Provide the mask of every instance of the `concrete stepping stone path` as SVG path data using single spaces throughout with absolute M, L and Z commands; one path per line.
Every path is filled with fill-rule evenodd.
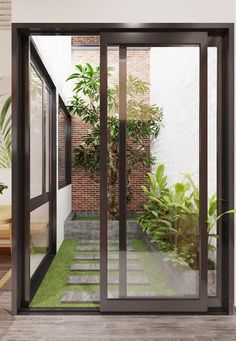
M 82 240 L 78 241 L 79 246 L 80 245 L 89 244 L 95 244 L 99 245 L 100 241 L 99 240 L 89 239 L 87 240 Z M 108 244 L 118 244 L 119 241 L 117 240 L 110 240 L 109 239 Z
M 98 303 L 100 299 L 100 297 L 99 292 L 93 291 L 67 291 L 62 294 L 61 301 L 63 303 L 72 303 L 89 302 Z
M 93 246 L 87 246 L 81 245 L 76 248 L 76 251 L 83 252 L 91 252 L 100 251 L 100 246 L 97 245 Z M 108 251 L 119 251 L 118 246 L 108 246 Z M 127 246 L 127 250 L 130 251 L 134 251 L 133 247 L 131 246 Z
M 78 241 L 78 245 L 86 245 L 91 244 L 98 245 L 99 247 L 100 243 L 100 240 L 96 239 L 82 239 Z M 118 244 L 119 246 L 119 240 L 117 239 L 112 239 L 107 241 L 108 245 L 116 245 Z M 127 242 L 127 245 L 131 245 L 129 239 Z
M 67 284 L 100 284 L 100 276 L 94 275 L 95 276 L 92 275 L 88 276 L 69 276 L 67 280 Z M 145 276 L 134 276 L 128 275 L 127 278 L 127 284 L 138 285 L 148 285 L 150 284 L 148 278 Z M 119 284 L 119 277 L 117 276 L 109 276 L 108 279 L 108 285 L 115 284 Z
M 100 297 L 99 291 L 66 291 L 62 293 L 61 302 L 64 303 L 79 303 L 88 302 L 99 303 Z M 142 292 L 128 292 L 128 297 L 151 297 L 155 296 L 153 292 L 147 291 L 146 290 Z M 119 296 L 117 291 L 109 291 L 108 293 L 108 297 L 111 298 L 118 298 Z
M 78 260 L 100 260 L 100 255 L 98 254 L 76 254 L 73 259 Z M 138 260 L 138 258 L 137 254 L 132 253 L 128 253 L 127 255 L 127 259 L 132 260 Z M 113 254 L 109 253 L 108 255 L 108 259 L 113 260 L 117 260 L 119 259 L 119 255 L 117 254 Z
M 79 274 L 69 276 L 67 280 L 68 290 L 71 285 L 85 285 L 84 290 L 78 291 L 64 291 L 61 297 L 61 303 L 99 303 L 100 299 L 100 295 L 99 291 L 93 291 L 89 290 L 89 285 L 100 285 L 100 279 L 99 273 L 100 269 L 100 264 L 92 261 L 95 260 L 100 260 L 100 247 L 99 240 L 90 239 L 78 241 L 78 245 L 76 248 L 77 253 L 72 259 L 77 260 L 88 261 L 71 264 L 70 271 L 77 271 L 78 273 L 84 271 L 93 271 L 97 272 L 97 275 L 77 275 Z M 127 271 L 132 272 L 127 275 L 127 284 L 132 285 L 138 285 L 146 292 L 142 293 L 129 292 L 129 296 L 153 296 L 153 294 L 144 289 L 143 285 L 147 286 L 150 284 L 148 278 L 142 274 L 144 273 L 144 268 L 138 261 L 138 256 L 129 241 L 127 244 L 127 260 L 133 260 L 133 262 L 127 262 Z M 119 260 L 119 240 L 108 240 L 108 260 Z M 119 294 L 113 285 L 119 285 L 119 275 L 109 274 L 108 286 L 112 288 L 107 297 L 114 298 L 118 298 Z M 119 262 L 108 262 L 108 271 L 119 271 Z M 141 275 L 131 275 L 133 271 L 138 271 Z
M 72 264 L 70 270 L 73 271 L 100 271 L 100 264 L 96 263 L 95 264 L 87 263 L 82 264 L 80 263 L 74 263 L 76 264 Z M 130 271 L 144 271 L 143 267 L 138 263 L 128 263 L 127 266 L 127 270 Z M 108 270 L 111 271 L 118 271 L 119 269 L 119 264 L 117 263 L 113 263 L 115 264 L 108 264 Z

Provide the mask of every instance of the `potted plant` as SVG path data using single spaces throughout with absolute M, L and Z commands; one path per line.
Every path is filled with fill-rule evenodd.
M 9 187 L 3 184 L 5 183 L 2 183 L 1 181 L 0 186 L 0 194 L 3 194 L 4 189 L 7 189 Z

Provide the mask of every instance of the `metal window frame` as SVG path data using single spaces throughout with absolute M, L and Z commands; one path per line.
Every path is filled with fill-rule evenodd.
M 56 150 L 56 119 L 55 115 L 56 103 L 56 88 L 43 63 L 37 48 L 32 39 L 29 39 L 29 63 L 32 63 L 41 77 L 43 84 L 43 96 L 42 139 L 43 155 L 42 164 L 42 172 L 43 176 L 42 187 L 42 194 L 38 196 L 31 198 L 29 193 L 25 194 L 29 196 L 29 201 L 28 212 L 26 211 L 28 219 L 28 224 L 25 228 L 27 232 L 27 242 L 25 250 L 25 259 L 28 267 L 25 267 L 25 287 L 27 287 L 27 283 L 30 277 L 30 285 L 27 291 L 24 292 L 24 305 L 28 307 L 31 301 L 46 273 L 56 253 L 56 193 L 55 189 L 56 181 L 56 168 L 55 164 Z M 49 204 L 49 244 L 47 252 L 34 273 L 31 278 L 29 272 L 30 252 L 29 248 L 30 244 L 30 213 L 41 206 L 47 203 Z M 48 180 L 49 192 L 46 191 L 46 128 L 46 116 L 45 103 L 44 101 L 46 89 L 48 90 L 49 96 L 47 105 L 49 105 L 49 147 L 48 149 L 49 153 L 48 157 L 49 163 L 49 176 Z M 30 109 L 27 114 L 28 119 L 25 123 L 25 131 L 29 130 L 29 136 L 30 134 Z M 30 175 L 30 153 L 27 156 L 25 167 L 27 167 Z M 30 149 L 30 139 L 29 141 L 25 141 Z M 30 101 L 27 106 L 29 107 Z
M 28 92 L 27 83 L 23 81 L 28 78 L 29 40 L 30 35 L 98 35 L 102 32 L 171 32 L 206 31 L 209 36 L 222 36 L 223 46 L 222 56 L 224 63 L 222 70 L 223 88 L 222 104 L 224 111 L 222 126 L 222 147 L 219 151 L 222 158 L 221 168 L 222 172 L 222 195 L 224 199 L 223 207 L 224 211 L 234 207 L 234 23 L 151 23 L 147 24 L 139 23 L 126 24 L 120 23 L 12 23 L 12 90 L 13 102 L 12 106 L 13 142 L 12 194 L 13 232 L 13 248 L 12 267 L 13 271 L 12 282 L 12 309 L 14 314 L 23 313 L 49 313 L 62 314 L 69 313 L 78 314 L 85 313 L 86 309 L 82 310 L 70 308 L 66 309 L 31 309 L 24 306 L 23 295 L 27 285 L 24 280 L 24 254 L 26 250 L 22 247 L 25 243 L 25 230 L 27 199 L 28 175 L 24 165 L 28 150 L 25 143 L 28 136 L 24 135 L 28 109 Z M 234 305 L 234 215 L 227 215 L 222 220 L 223 227 L 222 232 L 222 307 L 209 306 L 208 313 L 232 314 Z M 101 191 L 100 197 L 103 201 L 105 193 Z M 104 184 L 104 179 L 102 179 L 101 188 Z M 103 124 L 100 129 L 106 129 Z M 105 238 L 101 236 L 101 243 Z M 105 162 L 101 159 L 101 165 Z M 52 195 L 56 197 L 56 192 Z
M 71 115 L 70 115 L 66 106 L 61 96 L 59 94 L 58 99 L 58 104 L 59 102 L 58 109 L 58 116 L 60 113 L 60 109 L 61 109 L 65 119 L 65 128 L 64 126 L 65 132 L 65 157 L 65 184 L 61 186 L 60 187 L 59 180 L 59 175 L 58 178 L 58 189 L 61 189 L 71 184 L 71 174 L 72 170 L 71 161 L 71 146 L 72 148 L 71 141 Z M 59 164 L 57 164 L 58 166 L 58 175 L 59 173 Z M 59 138 L 59 128 L 58 130 L 58 140 Z M 59 147 L 58 149 L 57 151 L 59 157 Z M 58 142 L 58 147 L 60 146 Z
M 56 251 L 56 193 L 55 188 L 56 180 L 54 175 L 56 174 L 55 161 L 55 138 L 56 134 L 55 125 L 55 115 L 53 114 L 55 110 L 55 87 L 50 78 L 41 60 L 37 50 L 30 37 L 25 37 L 22 42 L 21 51 L 23 57 L 21 75 L 22 79 L 21 88 L 21 103 L 24 103 L 21 108 L 24 111 L 17 118 L 20 123 L 20 145 L 14 145 L 14 112 L 12 121 L 13 127 L 13 166 L 12 175 L 13 187 L 12 191 L 13 203 L 13 224 L 17 225 L 22 224 L 18 232 L 19 240 L 13 239 L 13 248 L 22 247 L 19 253 L 15 254 L 16 260 L 14 257 L 14 251 L 12 261 L 13 265 L 13 269 L 19 266 L 21 270 L 18 280 L 16 289 L 15 287 L 14 274 L 12 283 L 13 287 L 13 299 L 15 294 L 21 295 L 21 306 L 25 308 L 29 308 L 29 304 L 51 263 Z M 30 96 L 29 77 L 29 70 L 30 62 L 40 75 L 43 83 L 43 90 L 45 85 L 51 90 L 51 99 L 50 108 L 51 112 L 50 119 L 49 150 L 49 160 L 51 160 L 49 170 L 49 181 L 50 191 L 46 193 L 45 174 L 43 170 L 42 193 L 35 197 L 31 198 L 30 193 L 30 118 L 29 98 Z M 49 201 L 49 246 L 48 251 L 31 278 L 30 276 L 30 213 L 42 205 Z M 16 217 L 14 203 L 17 196 L 17 191 L 14 185 L 21 188 L 21 198 L 18 204 L 21 208 L 22 212 L 18 212 Z M 17 157 L 14 153 L 20 153 L 21 157 L 20 163 L 21 165 L 17 172 L 17 176 L 21 175 L 21 179 L 16 182 L 15 175 L 16 173 L 14 165 Z M 45 116 L 44 107 L 42 106 L 43 117 L 42 118 L 42 129 L 45 130 Z M 45 147 L 43 143 L 43 152 L 42 168 L 45 168 Z M 12 92 L 14 101 L 14 89 Z M 44 136 L 44 131 L 41 135 Z M 15 231 L 13 226 L 13 233 Z

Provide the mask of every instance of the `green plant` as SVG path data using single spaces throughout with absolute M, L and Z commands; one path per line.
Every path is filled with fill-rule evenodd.
M 9 112 L 9 110 L 11 103 L 11 97 L 8 97 L 4 103 L 2 108 L 0 112 L 0 168 L 11 168 L 12 150 L 12 139 L 11 120 L 11 116 Z
M 8 188 L 8 186 L 7 186 L 2 183 L 0 183 L 0 194 L 3 194 L 3 190 Z
M 188 265 L 194 269 L 199 269 L 199 254 L 198 250 L 199 246 L 199 190 L 194 183 L 190 174 L 183 174 L 182 182 L 178 182 L 169 188 L 167 181 L 168 180 L 164 173 L 165 169 L 165 165 L 161 164 L 156 169 L 155 174 L 148 173 L 148 182 L 149 188 L 142 186 L 143 190 L 147 197 L 147 201 L 144 205 L 143 212 L 139 215 L 137 219 L 142 229 L 159 250 L 164 251 L 167 255 L 165 259 L 170 261 L 176 265 Z M 235 210 L 231 210 L 224 213 L 217 217 L 217 202 L 216 195 L 214 194 L 209 198 L 208 209 L 208 218 L 207 222 L 208 230 L 208 249 L 212 250 L 215 248 L 212 242 L 212 238 L 219 238 L 213 231 L 217 221 L 225 214 L 230 213 L 235 213 Z
M 100 112 L 99 92 L 100 88 L 99 79 L 100 71 L 100 67 L 94 67 L 89 64 L 82 65 L 75 65 L 76 71 L 67 80 L 75 80 L 74 95 L 68 107 L 71 114 L 77 114 L 84 122 L 88 123 L 90 128 L 82 142 L 74 151 L 74 163 L 75 167 L 83 167 L 93 180 L 98 181 L 98 177 L 100 158 L 100 124 L 99 120 Z M 127 144 L 127 163 L 126 167 L 127 181 L 127 204 L 132 200 L 131 181 L 132 171 L 136 165 L 149 166 L 154 163 L 154 159 L 148 151 L 147 145 L 149 145 L 150 138 L 157 137 L 159 133 L 162 119 L 162 110 L 156 105 L 150 105 L 143 99 L 149 90 L 149 84 L 137 78 L 130 75 L 127 79 L 127 124 L 126 128 Z M 108 117 L 107 121 L 108 137 L 108 205 L 111 218 L 118 218 L 118 207 L 116 189 L 118 184 L 119 162 L 119 119 L 118 115 L 119 93 L 118 85 L 108 88 Z M 109 70 L 110 75 L 112 70 Z

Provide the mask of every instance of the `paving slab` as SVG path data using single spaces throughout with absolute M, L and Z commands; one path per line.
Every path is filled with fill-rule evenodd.
M 88 302 L 99 303 L 100 297 L 99 291 L 64 291 L 61 297 L 61 303 L 79 303 Z M 155 296 L 153 292 L 147 291 L 146 290 L 142 292 L 137 292 L 129 291 L 128 293 L 128 297 L 151 297 Z M 116 291 L 109 291 L 108 293 L 108 297 L 111 298 L 118 298 L 119 296 L 118 292 Z
M 98 254 L 84 254 L 80 253 L 80 254 L 75 255 L 73 259 L 78 260 L 100 260 L 100 255 Z M 138 258 L 137 254 L 133 253 L 128 253 L 127 255 L 127 259 L 132 260 L 138 260 Z M 109 253 L 108 255 L 108 259 L 113 260 L 118 260 L 119 258 L 118 252 L 117 254 L 113 254 Z
M 86 244 L 95 244 L 99 245 L 100 244 L 100 240 L 98 239 L 94 240 L 96 239 L 81 239 L 83 240 L 79 240 L 78 243 L 79 244 L 81 245 Z M 119 241 L 117 240 L 112 240 L 108 241 L 108 244 L 118 244 Z
M 76 249 L 76 251 L 80 251 L 84 252 L 82 251 L 91 252 L 100 251 L 100 247 L 101 246 L 97 245 L 92 246 L 94 245 L 89 246 L 85 245 L 79 245 Z M 112 245 L 114 246 L 108 246 L 108 251 L 119 251 L 118 246 Z M 130 251 L 134 251 L 133 247 L 131 246 L 127 246 L 127 250 Z
M 90 275 L 88 276 L 69 276 L 67 280 L 67 284 L 100 284 L 100 276 L 94 275 Z M 138 285 L 148 285 L 150 284 L 148 278 L 145 276 L 134 276 L 128 275 L 127 278 L 127 284 Z M 109 276 L 108 279 L 108 285 L 115 284 L 119 284 L 119 277 L 117 276 Z
M 80 264 L 82 263 L 74 263 L 76 264 L 72 264 L 70 270 L 73 271 L 100 271 L 100 264 L 96 263 L 97 264 L 86 263 Z M 127 266 L 127 270 L 130 271 L 144 271 L 143 267 L 138 263 L 128 263 Z M 111 271 L 118 271 L 119 269 L 119 264 L 117 263 L 113 263 L 115 264 L 108 264 L 108 270 Z
M 100 298 L 99 291 L 98 292 L 94 291 L 64 291 L 61 298 L 61 303 L 71 303 L 90 302 L 95 302 L 93 303 L 99 302 Z

